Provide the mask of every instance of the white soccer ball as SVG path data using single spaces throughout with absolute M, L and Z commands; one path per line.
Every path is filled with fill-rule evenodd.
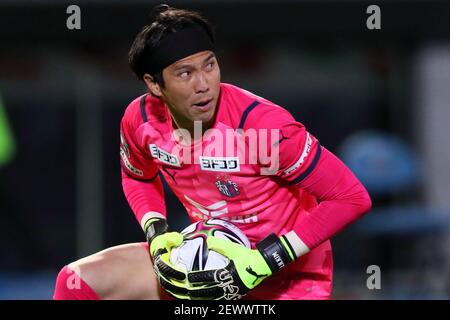
M 204 221 L 200 221 L 192 224 L 185 228 L 181 233 L 184 239 L 183 243 L 178 247 L 172 249 L 170 257 L 170 262 L 175 266 L 186 272 L 216 269 L 225 267 L 229 262 L 228 258 L 214 251 L 208 249 L 206 240 L 208 236 L 213 236 L 229 240 L 244 246 L 250 248 L 250 242 L 244 233 L 236 226 L 230 222 L 219 219 L 211 219 Z

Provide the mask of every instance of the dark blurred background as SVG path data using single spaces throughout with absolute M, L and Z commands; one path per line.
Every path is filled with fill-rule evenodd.
M 200 10 L 215 26 L 223 81 L 238 85 L 285 107 L 329 149 L 339 155 L 368 188 L 373 200 L 373 211 L 334 238 L 335 282 L 333 299 L 450 299 L 450 293 L 450 93 L 450 1 L 258 1 L 166 1 L 172 6 Z M 0 1 L 0 299 L 50 299 L 57 272 L 65 264 L 109 246 L 144 240 L 143 234 L 122 193 L 118 152 L 120 120 L 127 104 L 146 90 L 143 84 L 134 78 L 127 64 L 127 51 L 135 36 L 147 22 L 149 12 L 157 1 Z M 166 187 L 169 223 L 179 231 L 189 223 L 180 204 Z M 366 8 L 375 3 L 381 8 L 381 30 L 368 30 Z M 75 3 L 81 10 L 81 30 L 68 30 L 66 7 Z M 381 289 L 367 288 L 368 266 L 379 266 L 381 273 Z

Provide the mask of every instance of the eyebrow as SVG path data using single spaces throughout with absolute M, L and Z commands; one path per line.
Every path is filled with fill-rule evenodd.
M 191 69 L 192 67 L 192 65 L 188 64 L 179 64 L 181 65 L 174 67 L 175 71 L 178 71 L 182 69 Z M 207 62 L 208 61 L 212 58 L 215 57 L 215 54 L 211 52 L 202 62 L 203 63 Z
M 208 56 L 209 57 L 205 58 L 203 62 L 205 63 L 206 62 L 210 60 L 211 58 L 215 57 L 215 54 L 211 52 Z

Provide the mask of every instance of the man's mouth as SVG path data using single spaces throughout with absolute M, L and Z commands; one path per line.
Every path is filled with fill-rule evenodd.
M 213 99 L 212 98 L 210 99 L 203 100 L 197 103 L 193 104 L 194 107 L 204 107 L 210 103 Z

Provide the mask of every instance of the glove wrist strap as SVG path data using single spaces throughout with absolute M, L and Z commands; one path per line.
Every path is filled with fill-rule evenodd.
M 148 241 L 149 245 L 155 237 L 167 232 L 168 228 L 167 220 L 159 218 L 155 218 L 148 221 L 147 221 L 145 225 L 147 243 Z
M 256 243 L 256 247 L 262 255 L 273 273 L 281 269 L 286 266 L 289 262 L 293 261 L 290 254 L 285 247 L 280 239 L 273 233 L 264 239 L 257 244 Z

